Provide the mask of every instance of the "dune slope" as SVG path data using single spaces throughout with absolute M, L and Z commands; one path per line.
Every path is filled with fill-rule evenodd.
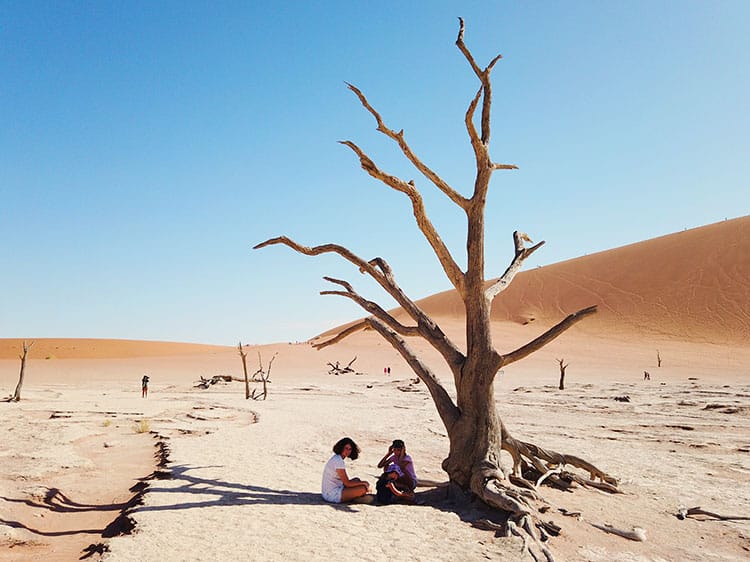
M 553 324 L 575 310 L 595 304 L 600 308 L 598 314 L 581 323 L 577 329 L 602 335 L 616 334 L 625 332 L 673 337 L 681 340 L 746 345 L 750 331 L 750 216 L 700 227 L 519 273 L 509 288 L 494 300 L 492 320 L 530 323 Z M 464 311 L 455 291 L 447 291 L 420 300 L 419 304 L 433 317 L 461 317 Z

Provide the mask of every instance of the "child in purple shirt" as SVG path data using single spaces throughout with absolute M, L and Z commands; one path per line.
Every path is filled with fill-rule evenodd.
M 397 481 L 397 485 L 409 492 L 413 492 L 418 484 L 413 462 L 411 456 L 407 454 L 404 441 L 400 439 L 396 439 L 392 443 L 387 452 L 383 457 L 378 464 L 378 468 L 385 468 L 391 465 L 397 465 L 400 475 Z

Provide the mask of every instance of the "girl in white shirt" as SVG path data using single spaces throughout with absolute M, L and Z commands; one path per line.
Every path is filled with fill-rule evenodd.
M 334 455 L 329 459 L 324 468 L 322 480 L 322 496 L 325 501 L 333 503 L 340 503 L 347 502 L 365 495 L 370 491 L 370 484 L 357 478 L 350 479 L 347 474 L 344 461 L 347 457 L 353 460 L 358 458 L 360 449 L 350 437 L 343 437 L 333 447 Z

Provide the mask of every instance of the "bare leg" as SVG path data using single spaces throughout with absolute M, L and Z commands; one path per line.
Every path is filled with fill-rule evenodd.
M 351 501 L 352 500 L 364 496 L 367 492 L 367 487 L 363 486 L 358 486 L 346 488 L 342 491 L 341 500 L 342 503 Z

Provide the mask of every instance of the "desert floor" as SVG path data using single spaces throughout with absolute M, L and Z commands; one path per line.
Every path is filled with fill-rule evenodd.
M 359 560 L 528 560 L 518 539 L 497 538 L 493 532 L 472 527 L 471 522 L 488 515 L 480 506 L 460 503 L 449 495 L 441 465 L 449 443 L 429 395 L 386 345 L 366 336 L 317 353 L 305 344 L 281 344 L 248 351 L 249 372 L 273 360 L 267 400 L 245 400 L 243 382 L 218 383 L 204 390 L 194 387 L 200 376 L 243 373 L 238 353 L 231 348 L 202 350 L 184 355 L 65 358 L 48 356 L 29 360 L 21 403 L 0 403 L 0 429 L 6 437 L 0 455 L 0 560 L 103 558 L 107 560 L 324 560 L 343 556 Z M 550 545 L 557 560 L 623 561 L 748 560 L 750 551 L 750 349 L 653 341 L 604 340 L 573 334 L 566 341 L 503 371 L 495 382 L 499 413 L 515 436 L 564 453 L 580 455 L 619 479 L 623 494 L 613 495 L 589 488 L 567 493 L 545 486 L 540 489 L 551 507 L 547 517 L 563 528 Z M 420 477 L 419 505 L 324 504 L 319 495 L 321 472 L 336 439 L 349 434 L 363 449 L 359 460 L 348 464 L 348 473 L 375 482 L 380 472 L 375 466 L 393 438 L 404 438 Z M 11 395 L 18 378 L 18 359 L 0 359 L 0 394 Z M 638 543 L 599 530 L 591 524 L 645 529 L 647 541 Z M 721 521 L 710 517 L 678 519 L 679 508 L 697 507 L 738 520 Z M 347 363 L 356 355 L 356 374 L 328 375 L 326 362 Z M 558 390 L 556 356 L 564 352 L 569 363 L 564 391 Z M 147 372 L 152 377 L 149 398 L 140 397 L 140 377 Z M 657 347 L 665 361 L 661 368 L 654 364 Z M 167 466 L 157 467 L 160 451 L 167 455 Z M 582 514 L 580 518 L 564 516 L 561 509 Z

